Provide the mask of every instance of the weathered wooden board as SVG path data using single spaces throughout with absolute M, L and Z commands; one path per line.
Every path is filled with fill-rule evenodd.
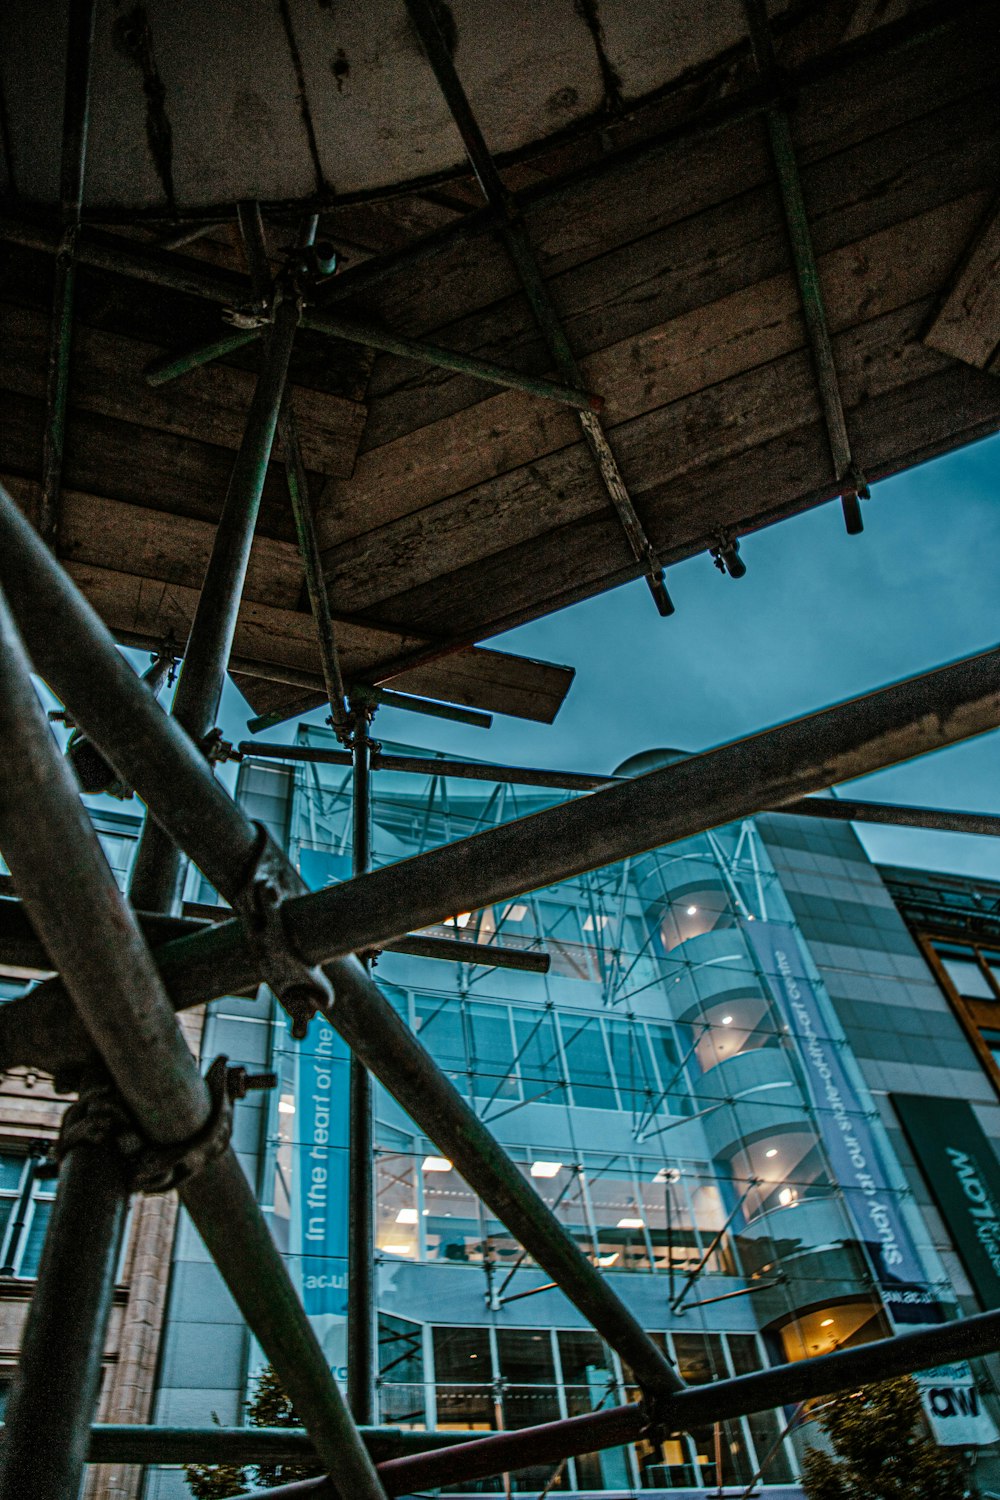
M 215 522 L 219 516 L 234 463 L 232 451 L 92 414 L 76 413 L 69 417 L 63 479 L 68 488 Z M 0 424 L 3 468 L 27 478 L 39 477 L 45 414 L 43 402 L 0 389 Z M 272 463 L 265 481 L 259 529 L 262 534 L 292 540 L 294 534 L 283 464 Z
M 578 357 L 788 270 L 790 262 L 779 199 L 774 183 L 741 192 L 701 213 L 683 215 L 647 236 L 551 278 L 547 285 Z M 802 173 L 815 249 L 821 255 L 978 189 L 995 186 L 997 153 L 1000 148 L 1000 96 L 992 87 L 964 101 L 961 116 L 950 109 L 929 114 L 824 160 Z M 466 377 L 388 359 L 377 359 L 369 391 L 369 415 L 361 450 L 371 449 L 483 398 L 483 385 Z M 539 373 L 549 371 L 550 359 L 523 297 L 513 296 L 435 329 L 432 336 L 441 344 L 497 359 L 511 367 Z
M 627 165 L 609 178 L 588 179 L 557 199 L 532 205 L 526 211 L 526 224 L 545 275 L 552 277 L 645 237 L 663 225 L 696 214 L 770 181 L 772 173 L 762 133 L 741 121 L 706 139 L 688 138 L 667 147 L 656 160 Z M 796 97 L 793 124 L 796 151 L 804 167 L 968 95 L 977 85 L 988 86 L 998 49 L 989 3 L 960 19 L 943 48 L 933 36 L 886 56 L 860 57 L 833 77 L 807 85 Z M 453 318 L 455 307 L 484 306 L 515 292 L 519 286 L 508 256 L 492 235 L 485 235 L 471 247 L 459 245 L 436 256 L 433 262 L 382 285 L 370 301 L 393 325 L 414 332 L 442 326 Z M 690 107 L 702 108 L 725 95 L 733 80 L 723 69 L 716 85 L 703 79 Z
M 361 521 L 372 530 L 432 503 L 541 458 L 578 440 L 579 424 L 568 410 L 509 390 L 361 455 L 350 482 L 327 482 L 318 502 L 321 543 L 333 552 Z M 780 274 L 596 352 L 581 361 L 588 387 L 609 393 L 603 417 L 607 428 L 801 348 L 804 337 L 797 292 L 790 276 Z M 935 292 L 943 266 L 950 263 L 982 209 L 987 195 L 981 190 L 820 258 L 819 267 L 830 327 L 835 333 Z
M 71 409 L 231 449 L 239 447 L 255 383 L 253 374 L 218 364 L 202 367 L 165 386 L 151 387 L 142 376 L 146 366 L 165 351 L 155 346 L 82 326 L 73 341 L 70 393 Z M 323 475 L 350 476 L 367 409 L 362 404 L 303 388 L 293 389 L 293 400 L 306 467 Z M 21 395 L 44 400 L 50 318 L 41 312 L 0 301 L 0 386 Z
M 62 494 L 59 557 L 66 563 L 87 564 L 196 590 L 204 578 L 216 527 L 202 520 L 155 510 L 67 489 Z M 303 568 L 295 545 L 257 535 L 252 548 L 245 589 L 248 600 L 294 610 L 304 594 Z M 12 475 L 1 475 L 0 480 L 29 515 L 37 500 L 37 484 Z
M 550 723 L 573 679 L 572 669 L 479 648 L 468 649 L 392 678 L 397 687 L 470 706 Z M 66 569 L 110 629 L 157 643 L 170 633 L 180 644 L 185 640 L 197 605 L 198 590 L 84 563 L 68 562 Z M 256 661 L 322 682 L 320 659 L 312 616 L 246 600 L 241 610 L 232 653 L 242 664 Z M 377 674 L 378 664 L 427 644 L 427 640 L 404 630 L 397 633 L 342 623 L 336 628 L 345 676 Z
M 418 630 L 487 636 L 639 576 L 615 517 L 609 513 L 590 515 L 380 603 L 379 616 L 386 623 L 405 620 Z M 744 532 L 777 521 L 831 498 L 837 491 L 831 481 L 828 441 L 821 425 L 812 420 L 762 446 L 683 475 L 656 497 L 657 510 L 645 511 L 652 538 L 669 564 L 708 547 L 721 527 L 731 525 Z M 954 365 L 861 405 L 849 418 L 854 441 L 867 456 L 869 478 L 877 480 L 1000 429 L 1000 381 L 966 366 Z M 696 517 L 701 535 L 677 546 L 680 519 Z M 753 566 L 752 545 L 745 545 L 742 555 Z M 843 524 L 831 514 L 831 527 Z
M 588 454 L 579 442 L 349 541 L 345 540 L 327 555 L 330 586 L 342 609 L 368 611 L 390 595 L 393 579 L 405 575 L 416 585 L 600 509 L 609 506 Z M 651 527 L 653 514 L 648 496 L 665 483 L 732 454 L 747 453 L 820 412 L 812 362 L 802 349 L 710 386 L 612 428 L 615 451 L 641 518 Z M 846 409 L 941 367 L 941 358 L 920 343 L 917 335 L 929 305 L 924 300 L 857 326 L 833 340 Z M 688 511 L 681 531 L 667 545 L 682 546 L 701 531 L 698 512 Z
M 982 369 L 997 369 L 1000 349 L 1000 203 L 995 202 L 973 236 L 932 322 L 925 335 L 926 342 L 933 348 Z

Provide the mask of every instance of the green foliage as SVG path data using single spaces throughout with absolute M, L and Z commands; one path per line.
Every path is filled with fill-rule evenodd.
M 228 1497 L 248 1494 L 251 1487 L 268 1489 L 321 1474 L 323 1470 L 315 1459 L 277 1463 L 262 1463 L 246 1466 L 199 1464 L 185 1466 L 186 1480 L 195 1500 L 224 1500 Z M 302 1423 L 271 1366 L 266 1366 L 257 1377 L 254 1395 L 245 1405 L 251 1427 L 301 1427 Z
M 858 1392 L 840 1394 L 830 1399 L 817 1415 L 817 1423 L 830 1439 L 835 1455 L 812 1448 L 807 1449 L 803 1469 L 803 1483 L 808 1500 L 961 1500 L 969 1492 L 962 1466 L 925 1434 L 919 1390 L 910 1376 L 869 1386 Z

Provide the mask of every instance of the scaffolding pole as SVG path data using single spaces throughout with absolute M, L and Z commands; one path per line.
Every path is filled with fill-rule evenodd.
M 261 856 L 261 834 L 217 784 L 189 738 L 159 707 L 117 652 L 106 628 L 9 499 L 0 492 L 0 584 L 9 575 L 17 606 L 39 656 L 36 663 L 77 721 L 146 802 L 154 817 L 190 855 L 218 890 L 255 919 L 260 906 L 247 908 L 248 886 L 263 894 L 254 878 Z M 344 960 L 329 968 L 337 1003 L 324 1008 L 330 1023 L 456 1166 L 480 1197 L 561 1286 L 569 1298 L 631 1366 L 641 1386 L 659 1394 L 678 1388 L 676 1372 L 630 1311 L 592 1265 L 354 958 Z M 268 846 L 269 890 L 281 881 L 292 892 L 305 891 L 301 879 L 277 848 Z M 276 902 L 288 959 L 302 963 L 285 921 L 294 897 Z M 283 988 L 265 961 L 263 975 L 280 994 Z M 349 884 L 360 886 L 377 877 L 371 874 Z

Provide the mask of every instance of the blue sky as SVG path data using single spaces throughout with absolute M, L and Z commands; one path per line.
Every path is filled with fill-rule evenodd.
M 638 751 L 664 746 L 699 751 L 993 646 L 1000 640 L 1000 435 L 877 485 L 864 509 L 865 532 L 848 538 L 835 502 L 744 539 L 747 577 L 736 581 L 720 574 L 704 554 L 671 570 L 669 582 L 677 613 L 662 621 L 641 581 L 500 636 L 488 644 L 577 667 L 576 679 L 554 725 L 542 726 L 498 716 L 488 731 L 432 720 L 399 710 L 379 710 L 375 732 L 386 739 L 486 760 L 608 773 Z M 1000 813 L 1000 731 L 851 784 L 858 797 Z M 1000 878 L 1000 840 L 859 826 L 859 831 L 873 859 Z M 246 738 L 247 707 L 234 687 L 227 683 L 220 723 L 228 739 Z M 268 740 L 291 741 L 295 724 L 267 733 Z M 130 652 L 140 669 L 148 657 Z M 307 722 L 324 721 L 319 710 Z
M 722 576 L 704 554 L 671 570 L 669 582 L 677 613 L 661 621 L 643 583 L 629 585 L 498 637 L 490 645 L 575 666 L 577 675 L 555 724 L 546 727 L 497 716 L 490 731 L 453 725 L 399 711 L 380 710 L 376 730 L 382 737 L 477 758 L 605 773 L 640 750 L 667 745 L 698 751 L 989 647 L 1000 641 L 1000 435 L 877 485 L 864 509 L 865 532 L 848 538 L 835 502 L 746 538 L 741 547 L 749 571 L 741 581 Z M 852 784 L 857 796 L 1000 813 L 1000 734 L 995 733 Z M 858 829 L 875 859 L 973 873 L 1000 880 L 1000 840 L 906 830 Z M 246 707 L 230 685 L 222 713 L 226 734 L 245 738 Z M 291 740 L 294 725 L 266 737 Z

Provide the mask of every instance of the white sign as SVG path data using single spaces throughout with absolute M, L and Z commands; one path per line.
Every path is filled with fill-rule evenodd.
M 934 1437 L 940 1445 L 969 1447 L 995 1443 L 1000 1437 L 994 1422 L 985 1410 L 968 1362 L 957 1362 L 921 1372 L 915 1376 Z

